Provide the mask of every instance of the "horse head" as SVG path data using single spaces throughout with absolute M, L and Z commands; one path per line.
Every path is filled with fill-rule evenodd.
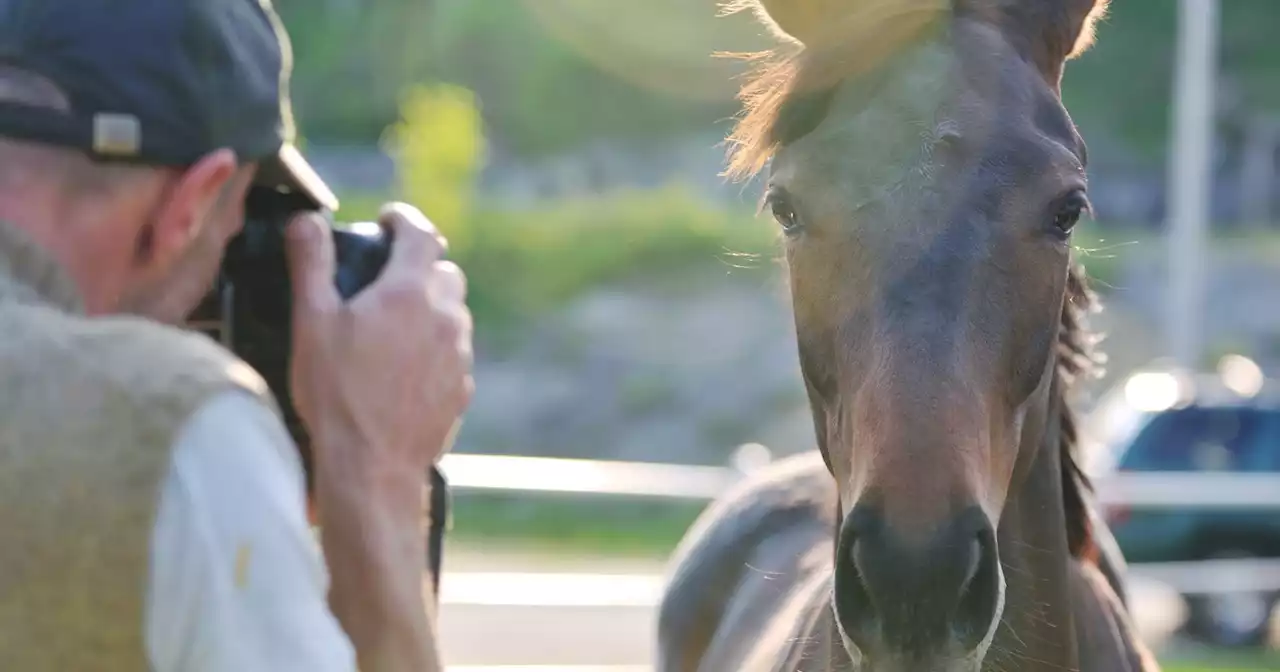
M 1007 589 L 998 540 L 1003 517 L 1037 459 L 1060 459 L 1042 437 L 1058 429 L 1059 379 L 1076 350 L 1064 337 L 1086 295 L 1072 264 L 1071 231 L 1089 210 L 1085 146 L 1061 101 L 1060 84 L 1065 62 L 1088 47 L 1103 0 L 736 0 L 728 9 L 753 11 L 780 44 L 742 93 L 747 108 L 733 135 L 732 172 L 745 176 L 769 167 L 764 204 L 782 230 L 803 373 L 820 447 L 838 486 L 840 504 L 834 606 L 842 634 L 874 670 L 978 670 L 1001 621 Z M 1079 545 L 1086 531 L 1063 530 L 1064 544 Z M 1074 481 L 1053 495 L 1070 509 Z

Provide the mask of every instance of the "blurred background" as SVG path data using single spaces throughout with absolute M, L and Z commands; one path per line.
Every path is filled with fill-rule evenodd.
M 446 656 L 459 670 L 494 665 L 645 665 L 652 652 L 652 611 L 668 552 L 725 480 L 770 459 L 814 447 L 773 225 L 755 214 L 760 188 L 720 178 L 741 63 L 711 54 L 770 47 L 750 16 L 717 17 L 715 0 L 276 0 L 293 40 L 295 102 L 304 150 L 343 199 L 342 219 L 368 219 L 391 197 L 416 203 L 443 229 L 468 276 L 477 330 L 476 396 L 446 470 L 457 485 L 442 597 Z M 1063 96 L 1089 146 L 1091 194 L 1098 217 L 1077 230 L 1075 242 L 1106 305 L 1093 325 L 1106 333 L 1107 371 L 1078 402 L 1089 417 L 1091 468 L 1100 479 L 1130 474 L 1208 478 L 1134 482 L 1143 487 L 1112 490 L 1107 511 L 1135 574 L 1139 619 L 1171 670 L 1278 670 L 1276 598 L 1280 593 L 1280 408 L 1268 381 L 1280 372 L 1280 1 L 1130 0 L 1115 3 L 1093 49 L 1068 67 Z M 647 470 L 635 463 L 703 466 L 704 470 Z M 491 459 L 487 456 L 580 459 L 588 462 Z M 1199 201 L 1185 180 L 1206 185 Z

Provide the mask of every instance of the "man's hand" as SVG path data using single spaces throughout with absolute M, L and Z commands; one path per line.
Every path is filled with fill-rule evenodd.
M 329 436 L 366 446 L 339 447 L 336 453 L 315 456 L 322 469 L 357 470 L 377 480 L 409 474 L 420 480 L 440 455 L 458 417 L 469 402 L 471 392 L 472 320 L 465 303 L 465 276 L 455 264 L 442 259 L 447 243 L 418 209 L 400 203 L 385 206 L 379 222 L 394 235 L 391 257 L 379 278 L 349 302 L 343 303 L 334 286 L 334 251 L 327 226 L 319 216 L 303 216 L 287 231 L 294 293 L 292 386 L 298 413 L 316 439 Z
M 393 232 L 391 259 L 377 280 L 345 304 L 336 292 L 334 251 L 328 227 L 319 217 L 303 216 L 288 229 L 288 252 L 294 296 L 292 383 L 295 405 L 311 436 L 322 541 L 332 577 L 331 606 L 356 647 L 362 671 L 441 669 L 422 593 L 424 545 L 421 523 L 426 470 L 441 456 L 472 393 L 471 316 L 465 305 L 465 279 L 457 265 L 441 259 L 447 243 L 419 211 L 401 203 L 383 209 L 379 222 Z

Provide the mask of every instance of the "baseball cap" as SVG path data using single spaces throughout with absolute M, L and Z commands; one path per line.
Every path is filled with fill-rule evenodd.
M 269 0 L 0 0 L 0 64 L 45 78 L 58 87 L 71 103 L 69 113 L 0 100 L 0 136 L 79 149 L 95 159 L 163 166 L 187 166 L 213 150 L 229 147 L 241 161 L 259 161 L 256 184 L 299 193 L 318 208 L 336 210 L 339 201 L 294 145 L 295 128 L 289 95 L 292 54 L 289 38 Z

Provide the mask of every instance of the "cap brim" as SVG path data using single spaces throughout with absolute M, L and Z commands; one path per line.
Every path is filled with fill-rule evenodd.
M 255 183 L 274 188 L 284 188 L 303 195 L 319 209 L 335 211 L 339 208 L 339 200 L 297 149 L 286 142 L 274 156 L 264 159 L 259 163 Z

